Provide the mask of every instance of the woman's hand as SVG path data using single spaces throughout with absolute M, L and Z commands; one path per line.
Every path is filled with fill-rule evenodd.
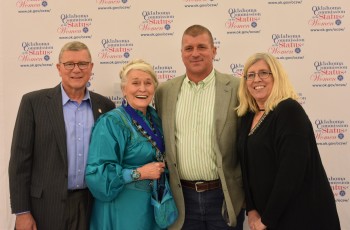
M 261 222 L 261 218 L 259 218 L 254 224 L 254 228 L 255 226 L 254 230 L 264 230 L 268 227 L 266 226 Z
M 260 220 L 260 216 L 259 214 L 256 210 L 252 210 L 248 212 L 248 223 L 249 227 L 251 230 L 255 230 L 254 224 L 258 221 L 259 218 Z
M 265 230 L 266 228 L 266 226 L 261 222 L 261 218 L 259 214 L 256 210 L 252 210 L 248 212 L 248 224 L 250 229 L 253 230 Z
M 161 174 L 164 172 L 165 164 L 164 162 L 151 162 L 137 169 L 137 171 L 139 171 L 141 175 L 140 180 L 147 179 L 159 179 Z

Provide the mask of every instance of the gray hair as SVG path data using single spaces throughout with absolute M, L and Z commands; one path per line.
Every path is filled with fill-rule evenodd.
M 67 51 L 76 51 L 87 50 L 87 51 L 91 62 L 91 54 L 89 48 L 84 43 L 77 41 L 72 41 L 67 43 L 62 47 L 60 52 L 59 55 L 59 63 L 61 60 L 61 58 L 64 52 Z
M 139 70 L 147 73 L 151 75 L 151 76 L 154 81 L 155 85 L 155 89 L 156 89 L 159 83 L 157 76 L 152 66 L 148 63 L 141 59 L 136 59 L 131 61 L 125 65 L 123 67 L 121 70 L 119 75 L 121 80 L 121 89 L 123 89 L 124 88 L 127 81 L 127 77 L 128 73 L 132 70 Z

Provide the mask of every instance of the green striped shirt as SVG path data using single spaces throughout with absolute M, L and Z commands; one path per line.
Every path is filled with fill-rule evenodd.
M 215 140 L 213 119 L 214 115 L 215 91 L 215 74 L 214 70 L 202 81 L 196 84 L 188 79 L 187 75 L 182 84 L 180 92 L 178 96 L 176 111 L 175 132 L 178 166 L 180 178 L 186 180 L 214 180 L 219 178 L 217 171 L 216 160 L 216 156 L 213 150 L 213 144 Z

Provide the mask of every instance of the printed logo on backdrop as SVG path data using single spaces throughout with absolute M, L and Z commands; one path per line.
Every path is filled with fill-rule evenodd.
M 347 139 L 346 134 L 348 131 L 348 124 L 347 122 L 343 120 L 321 119 L 316 119 L 314 122 L 315 131 L 314 129 L 316 140 L 318 145 L 323 146 L 342 146 L 347 145 Z
M 120 84 L 118 84 L 113 86 L 116 87 L 116 93 L 113 95 L 105 95 L 109 100 L 113 101 L 116 106 L 120 106 L 123 99 L 123 97 L 118 95 L 122 95 L 121 89 L 120 88 Z M 95 79 L 95 75 L 93 72 L 89 81 L 86 85 L 89 89 L 89 91 L 95 92 L 94 84 L 93 83 Z
M 86 84 L 86 87 L 89 88 L 89 91 L 93 91 L 94 93 L 95 89 L 92 87 L 92 83 L 94 79 L 95 74 L 94 73 L 93 71 L 91 74 L 91 76 L 89 80 Z
M 108 98 L 114 102 L 117 107 L 120 106 L 121 106 L 123 97 L 119 96 L 115 96 L 113 95 L 111 96 L 107 96 L 107 98 Z
M 347 86 L 346 77 L 347 69 L 348 67 L 343 62 L 339 61 L 315 61 L 314 64 L 315 71 L 310 77 L 311 82 L 312 80 L 312 87 L 327 88 L 329 87 L 334 88 L 345 87 Z
M 293 59 L 304 59 L 302 48 L 304 47 L 305 39 L 299 34 L 272 34 L 271 37 L 272 41 L 272 45 L 268 48 L 268 52 L 272 54 L 278 59 L 288 60 Z
M 304 2 L 301 0 L 287 0 L 283 1 L 268 1 L 267 3 L 271 5 L 294 5 L 301 4 Z
M 102 39 L 100 45 L 101 43 L 101 49 L 98 55 L 99 60 L 100 64 L 127 64 L 131 55 L 133 48 L 134 44 L 128 39 L 118 39 L 115 38 L 111 39 Z
M 120 85 L 119 83 L 118 91 L 117 90 L 116 95 L 105 95 L 105 97 L 106 97 L 114 102 L 117 106 L 121 105 L 122 99 L 123 98 L 117 95 L 121 93 L 122 92 L 118 92 L 120 91 L 119 88 L 120 90 Z M 94 83 L 93 85 L 95 78 L 95 74 L 93 71 L 91 77 L 89 80 L 86 85 L 88 87 L 89 91 L 95 92 Z
M 129 9 L 131 8 L 131 4 L 129 4 L 128 0 L 96 0 L 96 2 L 98 5 L 98 10 L 122 10 Z
M 349 179 L 345 178 L 347 177 L 340 176 L 338 177 L 328 176 L 328 179 L 334 195 L 336 203 L 337 202 L 342 203 L 346 202 L 347 204 L 349 201 L 349 196 L 348 192 L 349 188 Z
M 184 4 L 184 7 L 189 8 L 197 8 L 214 7 L 218 7 L 218 0 L 183 0 Z
M 18 13 L 30 13 L 28 14 L 37 13 L 47 13 L 51 12 L 51 10 L 48 6 L 48 1 L 36 0 L 20 0 L 16 1 L 16 6 L 18 10 Z
M 85 14 L 61 14 L 60 17 L 60 25 L 57 29 L 57 33 L 59 34 L 59 39 L 91 39 L 92 35 L 91 34 L 90 28 L 92 24 L 92 19 L 89 15 Z
M 244 72 L 244 65 L 239 63 L 231 63 L 230 66 L 231 71 L 233 76 L 238 77 L 245 77 L 243 76 Z
M 48 42 L 22 42 L 21 47 L 22 52 L 21 53 L 18 58 L 19 63 L 20 67 L 32 67 L 36 68 L 45 67 L 52 67 L 54 63 L 51 59 L 51 58 L 53 51 L 53 46 Z
M 300 91 L 298 94 L 298 101 L 300 105 L 304 106 L 306 102 L 306 96 L 304 96 Z
M 219 53 L 220 55 L 219 48 L 220 50 L 221 41 L 215 37 L 213 37 L 213 41 L 214 45 L 217 49 L 217 53 L 216 56 L 215 56 L 213 61 L 215 62 L 219 62 L 221 58 L 220 59 Z
M 150 10 L 150 11 L 145 10 L 141 12 L 141 14 L 143 21 L 140 23 L 139 28 L 140 32 L 141 30 L 141 36 L 152 36 L 150 37 L 159 36 L 173 36 L 174 34 L 173 30 L 174 16 L 170 11 L 154 11 Z
M 345 31 L 345 25 L 343 24 L 343 20 L 345 16 L 346 12 L 342 7 L 338 6 L 312 6 L 311 10 L 312 16 L 308 23 L 310 27 L 310 31 L 313 32 L 341 32 Z
M 160 65 L 154 65 L 154 71 L 156 72 L 158 80 L 161 82 L 162 82 L 175 78 L 177 75 L 176 69 L 173 66 L 169 65 L 162 66 Z
M 228 14 L 228 18 L 226 22 L 225 21 L 225 26 L 227 30 L 227 34 L 259 34 L 261 31 L 258 26 L 261 19 L 261 14 L 257 9 L 233 8 L 229 8 L 227 11 Z

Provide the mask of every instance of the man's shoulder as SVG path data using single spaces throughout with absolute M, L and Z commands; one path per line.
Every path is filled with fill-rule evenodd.
M 164 82 L 162 83 L 171 84 L 175 84 L 179 82 L 182 82 L 185 77 L 184 73 L 183 75 L 178 76 Z
M 232 82 L 234 84 L 238 84 L 240 82 L 240 78 L 235 76 L 231 74 L 223 73 L 216 70 L 215 71 L 215 75 L 217 78 L 218 79 L 223 81 Z
M 101 99 L 105 99 L 110 100 L 105 96 L 102 95 L 102 94 L 91 91 L 89 91 L 90 96 Z
M 25 93 L 23 96 L 25 98 L 34 98 L 44 96 L 46 96 L 48 93 L 53 92 L 56 90 L 56 87 L 52 88 L 48 88 L 40 89 Z
M 178 76 L 174 78 L 160 83 L 159 86 L 160 90 L 162 88 L 172 87 L 172 86 L 177 84 L 181 84 L 181 83 L 185 77 L 185 75 L 180 75 L 182 76 Z
M 114 102 L 107 97 L 95 92 L 89 91 L 91 99 L 94 100 L 98 101 L 97 102 L 106 104 L 112 107 L 113 109 L 115 106 Z

